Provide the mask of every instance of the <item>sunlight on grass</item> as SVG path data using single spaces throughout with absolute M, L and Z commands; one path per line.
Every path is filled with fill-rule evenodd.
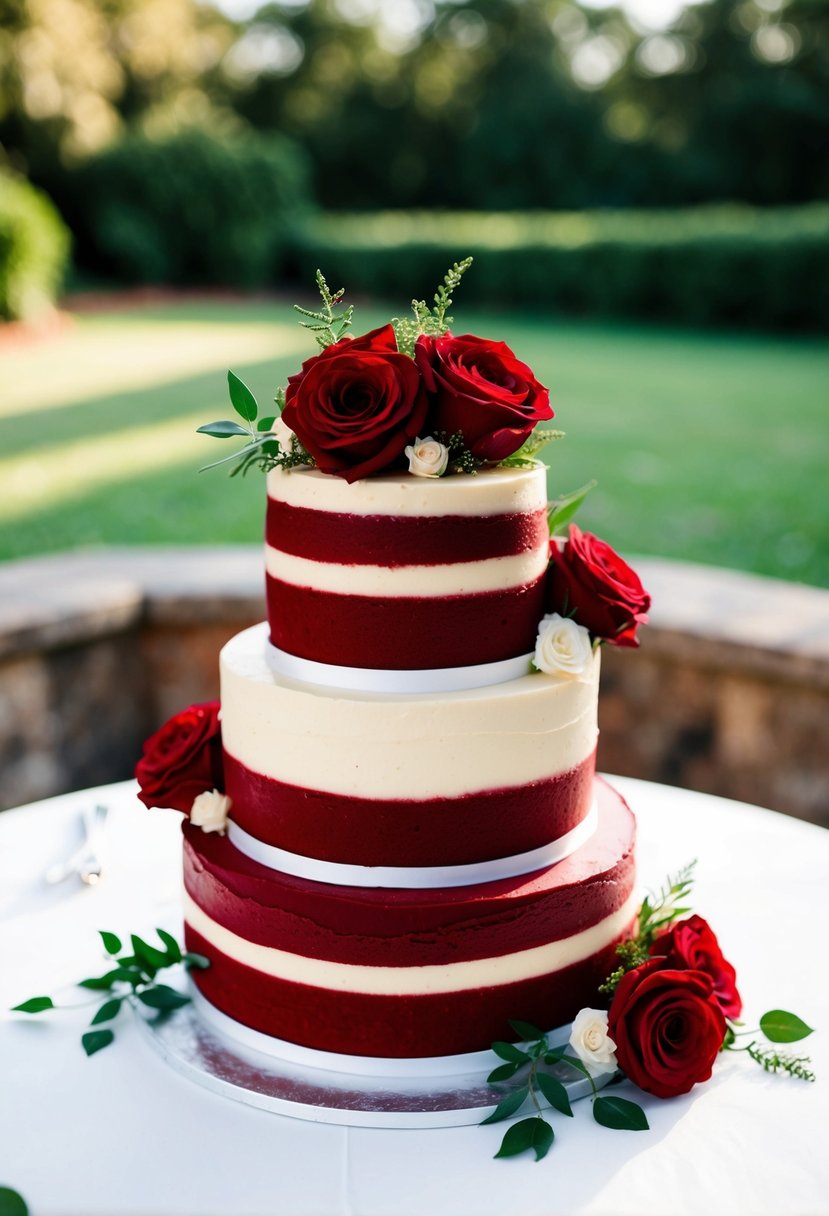
M 83 320 L 43 347 L 39 358 L 37 346 L 29 346 L 3 354 L 3 391 L 0 397 L 0 417 L 92 399 L 108 393 L 165 385 L 195 373 L 307 353 L 308 336 L 295 326 L 270 322 L 253 322 L 243 326 L 206 321 L 191 323 L 161 320 L 153 322 L 120 314 L 110 319 Z M 32 363 L 37 362 L 37 376 L 32 376 Z
M 21 519 L 48 506 L 57 508 L 86 496 L 92 491 L 107 485 L 115 486 L 149 471 L 157 472 L 191 459 L 196 467 L 229 454 L 233 450 L 229 443 L 212 441 L 196 433 L 196 428 L 204 422 L 203 414 L 182 417 L 149 427 L 139 427 L 94 439 L 42 448 L 36 455 L 0 462 L 0 521 L 8 522 Z

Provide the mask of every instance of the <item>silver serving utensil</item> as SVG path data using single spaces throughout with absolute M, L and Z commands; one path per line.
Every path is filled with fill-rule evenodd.
M 102 871 L 100 855 L 102 836 L 108 813 L 108 807 L 100 804 L 91 809 L 85 807 L 81 815 L 84 833 L 83 843 L 66 859 L 50 867 L 46 872 L 45 881 L 52 886 L 62 882 L 72 874 L 77 874 L 85 884 L 92 885 L 100 879 Z

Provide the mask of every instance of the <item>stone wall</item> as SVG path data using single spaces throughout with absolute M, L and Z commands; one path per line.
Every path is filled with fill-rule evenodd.
M 0 808 L 130 775 L 144 738 L 172 713 L 192 702 L 217 696 L 217 650 L 234 632 L 264 617 L 261 548 L 121 549 L 32 559 L 0 566 Z M 766 806 L 829 825 L 829 592 L 728 571 L 651 559 L 636 562 L 655 604 L 639 653 L 604 647 L 599 762 L 604 770 L 697 789 Z

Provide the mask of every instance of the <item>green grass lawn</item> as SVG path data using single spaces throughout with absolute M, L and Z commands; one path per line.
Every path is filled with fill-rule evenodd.
M 555 497 L 595 477 L 600 482 L 583 509 L 579 521 L 628 554 L 654 554 L 740 568 L 829 586 L 829 477 L 829 345 L 816 340 L 689 331 L 477 312 L 457 307 L 455 329 L 505 339 L 551 388 L 557 419 L 567 438 L 547 449 L 550 494 Z M 261 538 L 264 488 L 258 473 L 229 481 L 223 469 L 199 474 L 199 466 L 231 451 L 227 444 L 194 434 L 197 424 L 229 415 L 224 369 L 231 367 L 249 383 L 263 404 L 314 346 L 280 301 L 203 300 L 77 317 L 60 335 L 14 348 L 0 346 L 0 558 L 103 544 L 252 542 Z M 375 307 L 358 307 L 354 333 L 388 319 Z

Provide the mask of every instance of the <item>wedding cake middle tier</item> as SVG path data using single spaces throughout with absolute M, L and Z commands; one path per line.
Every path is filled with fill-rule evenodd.
M 303 858 L 342 867 L 389 867 L 403 875 L 400 882 L 386 872 L 374 885 L 407 886 L 406 867 L 451 868 L 437 879 L 450 885 L 527 872 L 557 861 L 576 849 L 595 827 L 593 780 L 597 737 L 598 651 L 588 672 L 577 680 L 529 673 L 514 676 L 495 663 L 492 671 L 503 682 L 451 689 L 453 679 L 465 673 L 440 672 L 441 688 L 428 692 L 356 691 L 309 683 L 280 673 L 264 624 L 237 634 L 221 653 L 222 730 L 226 792 L 231 801 L 231 841 L 250 856 L 280 870 L 332 882 L 371 881 L 371 876 L 304 868 Z

